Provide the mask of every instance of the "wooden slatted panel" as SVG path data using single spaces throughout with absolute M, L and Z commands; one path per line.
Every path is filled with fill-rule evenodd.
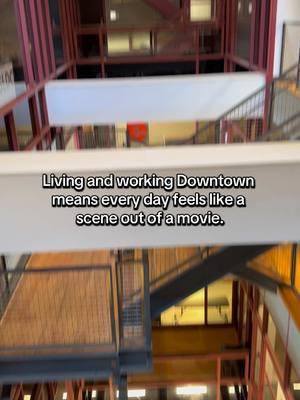
M 169 280 L 174 278 L 179 275 L 184 271 L 191 267 L 192 262 L 184 262 L 188 259 L 199 254 L 199 248 L 192 247 L 194 248 L 171 248 L 155 249 L 149 250 L 149 264 L 150 280 L 151 290 L 152 290 L 160 286 Z M 180 266 L 181 262 L 183 264 Z
M 291 284 L 291 275 L 292 253 L 292 245 L 280 245 L 268 251 L 257 257 L 252 261 L 249 264 L 251 267 L 278 279 L 287 284 Z
M 295 283 L 295 287 L 299 295 L 300 295 L 300 245 L 297 245 L 296 263 Z

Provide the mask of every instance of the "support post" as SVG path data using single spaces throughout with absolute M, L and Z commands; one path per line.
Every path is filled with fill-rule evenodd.
M 127 380 L 127 375 L 121 375 L 119 382 L 119 400 L 128 400 L 128 396 L 127 387 L 128 387 Z
M 14 117 L 12 110 L 11 112 L 10 112 L 4 117 L 5 125 L 10 152 L 11 151 L 19 151 L 19 148 L 17 135 Z

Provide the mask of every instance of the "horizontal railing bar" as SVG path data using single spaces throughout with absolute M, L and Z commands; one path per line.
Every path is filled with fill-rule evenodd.
M 198 254 L 192 256 L 185 260 L 184 260 L 178 264 L 175 265 L 172 269 L 161 275 L 152 281 L 150 281 L 150 287 L 154 285 L 168 276 L 179 270 L 179 269 L 183 267 L 187 264 L 194 261 L 201 259 L 204 253 L 208 248 L 206 248 Z
M 167 362 L 171 360 L 197 360 L 216 360 L 220 359 L 222 361 L 247 360 L 250 353 L 246 350 L 237 352 L 236 351 L 220 353 L 198 354 L 179 354 L 157 355 L 153 355 L 153 361 L 160 362 Z
M 26 351 L 43 350 L 64 349 L 73 349 L 71 348 L 77 349 L 101 347 L 107 347 L 108 345 L 112 345 L 116 344 L 112 341 L 108 342 L 103 342 L 96 344 L 62 344 L 64 343 L 60 344 L 38 345 L 22 346 L 1 347 L 0 345 L 0 352 L 11 352 Z
M 0 271 L 0 275 L 15 274 L 19 274 L 44 273 L 50 273 L 63 272 L 84 271 L 106 270 L 110 270 L 111 266 L 112 265 L 106 264 L 105 265 L 91 266 L 74 266 L 66 267 L 68 266 L 62 267 L 48 267 L 44 268 L 42 267 L 34 268 L 16 269 L 4 271 Z
M 43 354 L 25 354 L 19 355 L 21 354 L 9 355 L 0 355 L 0 362 L 9 362 L 21 358 L 22 361 L 45 361 L 43 360 L 49 361 L 62 360 L 60 359 L 66 360 L 66 359 L 70 360 L 75 359 L 77 360 L 80 355 L 80 359 L 84 359 L 86 358 L 90 359 L 101 358 L 106 359 L 108 358 L 113 360 L 118 358 L 119 355 L 117 351 L 111 352 L 105 352 L 101 351 L 97 352 L 93 351 L 95 352 L 91 352 L 71 353 Z

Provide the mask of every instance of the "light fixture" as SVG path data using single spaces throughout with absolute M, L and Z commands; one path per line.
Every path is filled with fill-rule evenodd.
M 207 394 L 207 386 L 184 386 L 182 387 L 176 387 L 176 394 L 179 395 L 187 395 L 191 396 L 194 395 Z
M 252 2 L 249 2 L 248 10 L 250 15 L 251 15 L 253 10 L 253 6 Z
M 128 390 L 128 398 L 138 398 L 145 397 L 146 395 L 146 390 L 144 389 L 136 389 L 132 390 Z M 119 396 L 119 390 L 117 390 L 117 399 Z
M 68 398 L 67 393 L 68 392 L 64 392 L 62 398 L 63 400 L 67 400 L 67 396 Z
M 242 8 L 242 4 L 240 0 L 238 3 L 238 13 L 240 14 Z
M 92 396 L 91 394 L 92 399 L 95 399 L 97 396 L 97 391 L 96 390 L 92 390 Z
M 300 391 L 300 383 L 294 383 L 293 385 L 294 391 Z
M 31 399 L 31 395 L 27 394 L 25 394 L 23 398 L 23 400 L 30 400 Z
M 112 21 L 116 21 L 118 19 L 118 15 L 116 10 L 110 10 L 110 20 Z
M 235 390 L 234 386 L 229 386 L 228 390 L 229 392 L 229 394 L 235 394 Z

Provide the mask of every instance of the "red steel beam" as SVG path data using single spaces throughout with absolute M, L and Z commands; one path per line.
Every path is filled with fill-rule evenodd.
M 266 5 L 267 0 L 261 0 L 261 11 L 260 22 L 260 26 L 259 39 L 260 37 L 259 44 L 259 59 L 258 61 L 259 67 L 263 69 L 265 67 L 264 62 L 265 62 L 264 58 L 265 52 L 265 43 L 266 29 L 265 29 L 267 21 L 266 22 L 267 12 L 267 3 Z
M 37 69 L 37 77 L 39 82 L 40 82 L 45 78 L 43 62 L 42 57 L 42 51 L 39 38 L 40 35 L 38 29 L 38 19 L 36 11 L 35 0 L 28 0 L 29 6 L 29 17 L 31 25 L 33 36 L 33 43 L 30 44 L 32 45 L 34 52 L 34 58 L 33 62 L 36 63 Z
M 172 55 L 166 55 L 144 56 L 132 56 L 126 55 L 122 56 L 114 57 L 113 56 L 104 58 L 104 62 L 106 65 L 125 64 L 151 63 L 172 62 L 176 62 L 195 61 L 195 55 L 185 55 L 176 54 Z M 95 65 L 99 64 L 99 58 L 97 57 L 89 58 L 81 58 L 77 60 L 77 65 Z M 199 61 L 218 60 L 223 60 L 223 55 L 219 53 L 215 54 L 201 54 L 199 57 Z
M 32 84 L 34 81 L 34 75 L 32 61 L 30 46 L 30 41 L 28 32 L 27 28 L 26 13 L 25 9 L 24 0 L 14 0 L 14 4 L 18 23 L 17 24 L 19 36 L 21 43 L 21 49 L 23 61 L 23 65 L 25 81 L 28 84 Z
M 57 69 L 54 73 L 50 75 L 49 79 L 46 79 L 38 84 L 34 84 L 28 88 L 25 92 L 18 96 L 14 99 L 10 101 L 0 108 L 0 117 L 5 115 L 7 114 L 20 104 L 31 97 L 35 94 L 42 89 L 49 80 L 52 80 L 60 76 L 67 71 L 74 65 L 74 61 L 70 61 L 70 62 L 63 65 Z
M 48 46 L 49 44 L 46 35 L 45 26 L 44 15 L 44 11 L 42 7 L 42 0 L 35 0 L 36 19 L 38 24 L 39 38 L 40 43 L 41 55 L 43 65 L 44 73 L 44 78 L 47 78 L 50 74 L 49 50 Z
M 175 4 L 173 3 L 169 0 L 144 0 L 146 4 L 147 4 L 161 14 L 164 18 L 169 19 L 171 18 L 179 11 Z
M 39 138 L 41 133 L 41 129 L 40 125 L 39 116 L 37 105 L 37 102 L 36 97 L 34 94 L 29 100 L 29 109 L 31 121 L 32 128 L 33 134 L 33 138 Z M 41 150 L 41 144 L 40 144 L 37 146 L 38 150 Z
M 275 48 L 276 30 L 277 8 L 277 0 L 270 0 L 270 9 L 269 24 L 268 41 L 267 62 L 267 81 L 271 81 L 273 78 L 274 63 L 275 53 Z
M 257 46 L 256 39 L 256 27 L 257 17 L 257 0 L 252 0 L 252 10 L 250 28 L 250 52 L 249 56 L 250 64 L 255 64 L 254 55 L 255 57 L 255 47 Z
M 51 19 L 49 3 L 48 0 L 43 0 L 44 2 L 45 21 L 46 25 L 47 38 L 49 54 L 50 72 L 50 73 L 54 73 L 56 69 L 56 64 L 55 60 L 54 47 L 53 38 L 52 23 Z
M 14 117 L 12 110 L 11 112 L 7 114 L 4 118 L 7 136 L 10 151 L 19 151 L 18 139 L 17 134 Z

